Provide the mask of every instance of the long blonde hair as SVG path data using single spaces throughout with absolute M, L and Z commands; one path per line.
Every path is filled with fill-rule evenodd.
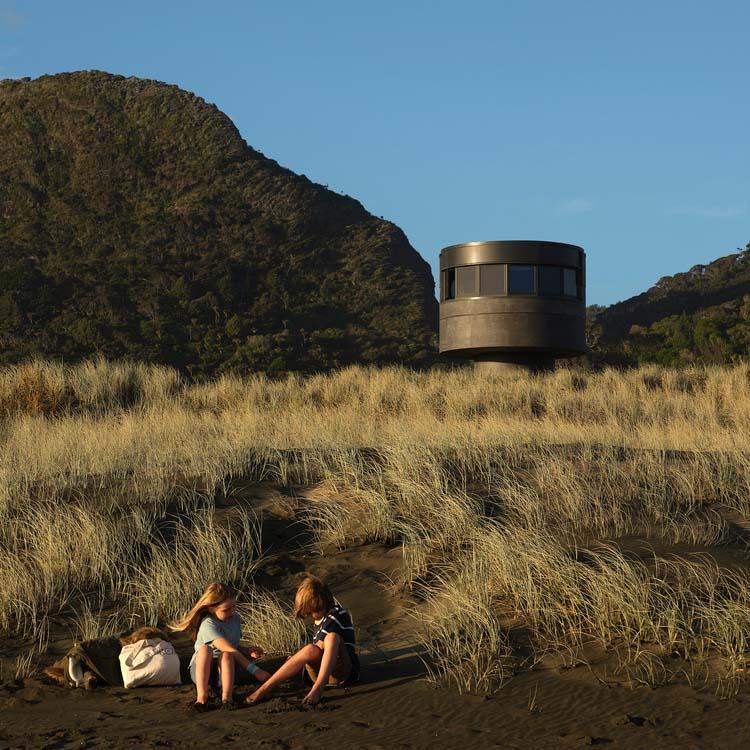
M 180 621 L 169 624 L 170 630 L 178 632 L 188 632 L 194 641 L 201 622 L 206 615 L 209 608 L 217 606 L 230 599 L 236 599 L 235 591 L 228 585 L 218 582 L 212 582 L 205 590 L 199 599 Z

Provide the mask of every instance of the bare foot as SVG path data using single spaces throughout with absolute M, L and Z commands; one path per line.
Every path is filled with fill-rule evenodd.
M 250 706 L 255 705 L 262 699 L 262 694 L 259 694 L 259 691 L 256 691 L 248 695 L 245 699 L 245 704 Z

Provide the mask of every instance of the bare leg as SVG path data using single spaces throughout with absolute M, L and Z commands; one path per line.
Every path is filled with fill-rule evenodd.
M 252 676 L 260 683 L 264 683 L 270 679 L 271 674 L 265 670 L 258 668 Z
M 306 664 L 319 664 L 323 654 L 322 650 L 313 644 L 310 644 L 304 647 L 280 666 L 278 670 L 265 681 L 261 685 L 254 693 L 247 697 L 246 702 L 250 704 L 256 703 L 261 699 L 276 685 L 300 673 Z
M 219 664 L 219 669 L 221 677 L 221 681 L 222 701 L 231 701 L 234 684 L 235 662 L 233 654 L 229 652 L 223 652 L 220 657 Z
M 270 675 L 268 672 L 258 667 L 252 676 L 259 682 L 262 683 L 269 679 Z M 244 669 L 244 667 L 239 664 L 238 655 L 235 651 L 233 654 L 235 658 L 235 669 Z
M 195 677 L 197 693 L 196 703 L 202 704 L 206 704 L 208 699 L 208 689 L 213 657 L 212 649 L 208 645 L 204 645 L 197 652 L 195 658 Z
M 330 676 L 334 669 L 342 648 L 344 648 L 343 641 L 340 639 L 338 651 L 335 651 L 331 648 L 326 649 L 324 641 L 319 641 L 315 644 L 321 651 L 323 655 L 318 668 L 319 672 L 313 685 L 308 693 L 304 698 L 303 703 L 314 705 L 319 703 L 321 691 L 330 678 Z M 324 673 L 328 675 L 325 682 L 321 682 L 321 677 Z

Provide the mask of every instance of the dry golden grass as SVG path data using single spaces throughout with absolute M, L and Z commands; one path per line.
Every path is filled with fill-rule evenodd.
M 550 653 L 564 656 L 560 664 L 588 663 L 590 653 L 610 653 L 607 664 L 651 684 L 669 679 L 685 669 L 685 664 L 713 662 L 713 685 L 721 692 L 729 694 L 743 677 L 750 646 L 750 575 L 747 570 L 723 570 L 710 557 L 666 558 L 655 555 L 651 561 L 627 559 L 615 545 L 602 545 L 575 558 L 554 538 L 543 532 L 528 533 L 514 528 L 487 528 L 478 536 L 467 554 L 441 570 L 437 579 L 423 587 L 431 602 L 426 615 L 421 613 L 423 644 L 431 657 L 430 668 L 434 677 L 465 690 L 487 690 L 501 685 L 518 667 L 531 666 Z M 498 658 L 487 661 L 488 643 Z M 523 648 L 510 646 L 514 638 Z
M 170 369 L 97 362 L 69 368 L 38 362 L 0 371 L 0 627 L 7 632 L 34 633 L 41 643 L 49 614 L 78 611 L 80 632 L 106 626 L 94 612 L 115 602 L 117 622 L 140 618 L 154 625 L 184 610 L 209 579 L 226 578 L 247 592 L 245 605 L 267 614 L 255 620 L 261 645 L 284 652 L 299 640 L 298 625 L 279 616 L 279 603 L 252 583 L 260 555 L 255 519 L 246 516 L 227 528 L 213 521 L 214 497 L 236 478 L 312 487 L 301 513 L 321 547 L 344 547 L 372 541 L 403 546 L 403 581 L 417 599 L 431 674 L 465 689 L 493 689 L 516 670 L 556 652 L 572 663 L 590 659 L 591 644 L 618 655 L 622 668 L 651 683 L 669 677 L 663 660 L 678 654 L 685 663 L 705 665 L 719 690 L 730 691 L 744 673 L 750 586 L 744 571 L 721 569 L 710 558 L 636 560 L 606 542 L 634 534 L 702 546 L 745 543 L 742 525 L 750 516 L 750 366 L 592 373 L 557 372 L 546 376 L 487 379 L 468 371 L 417 373 L 402 369 L 371 370 L 352 368 L 330 375 L 272 381 L 258 375 L 189 385 Z

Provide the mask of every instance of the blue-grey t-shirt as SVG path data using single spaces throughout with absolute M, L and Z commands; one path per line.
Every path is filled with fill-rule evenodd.
M 204 644 L 211 644 L 216 638 L 225 638 L 233 647 L 238 648 L 241 640 L 241 622 L 239 614 L 235 613 L 232 618 L 226 621 L 222 621 L 210 615 L 206 616 L 202 621 L 199 627 L 195 641 L 194 650 L 196 653 Z M 215 659 L 220 655 L 221 651 L 217 648 L 213 648 L 213 655 Z M 191 665 L 195 658 L 195 652 L 191 660 Z

